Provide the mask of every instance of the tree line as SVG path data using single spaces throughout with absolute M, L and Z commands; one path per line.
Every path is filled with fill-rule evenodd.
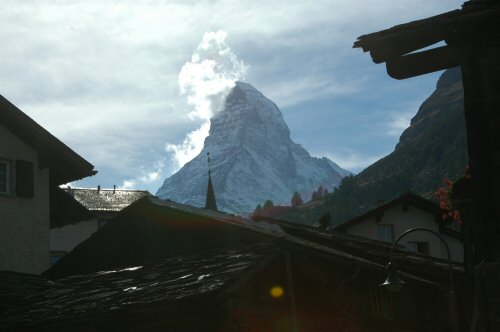
M 312 194 L 309 202 L 318 201 L 322 200 L 330 193 L 327 189 L 320 185 Z M 303 205 L 304 201 L 299 192 L 295 191 L 292 195 L 290 203 L 291 207 L 297 207 Z M 264 205 L 258 204 L 254 211 L 254 215 L 274 207 L 273 201 L 269 199 L 264 202 Z

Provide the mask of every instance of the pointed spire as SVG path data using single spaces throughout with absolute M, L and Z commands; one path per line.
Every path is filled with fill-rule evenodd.
M 211 161 L 209 152 L 207 152 L 208 166 L 208 170 L 210 176 L 211 173 Z
M 208 184 L 206 197 L 206 201 L 205 208 L 210 210 L 217 211 L 217 207 L 215 195 L 211 179 L 211 173 L 210 162 L 211 164 L 210 156 L 209 152 L 207 152 L 208 164 Z

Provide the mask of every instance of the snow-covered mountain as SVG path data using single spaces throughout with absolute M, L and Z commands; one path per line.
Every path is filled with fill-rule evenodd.
M 219 209 L 229 212 L 246 213 L 253 211 L 256 205 L 270 199 L 276 204 L 289 204 L 294 191 L 299 191 L 305 200 L 309 200 L 311 194 L 320 184 L 330 190 L 338 185 L 343 176 L 350 173 L 327 158 L 314 158 L 300 145 L 293 142 L 290 137 L 290 131 L 286 124 L 278 107 L 250 84 L 238 82 L 227 97 L 224 110 L 212 117 L 209 135 L 205 140 L 203 149 L 198 156 L 183 166 L 177 173 L 166 179 L 156 194 L 158 197 L 196 206 L 205 206 L 208 177 L 207 152 L 211 155 L 211 176 Z

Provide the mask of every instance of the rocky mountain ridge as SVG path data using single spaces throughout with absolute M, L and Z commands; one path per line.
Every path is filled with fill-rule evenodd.
M 210 132 L 199 155 L 185 165 L 176 173 L 167 179 L 157 192 L 158 197 L 196 206 L 204 206 L 208 179 L 207 151 L 211 157 L 211 176 L 219 209 L 235 213 L 251 213 L 256 205 L 270 198 L 275 204 L 289 204 L 294 190 L 308 197 L 320 185 L 330 188 L 336 187 L 348 172 L 327 158 L 314 158 L 299 144 L 293 142 L 290 137 L 290 132 L 278 107 L 250 84 L 237 81 L 235 86 L 226 99 L 224 110 L 215 115 L 211 120 Z
M 435 91 L 423 102 L 408 128 L 403 132 L 393 152 L 368 167 L 357 175 L 345 178 L 339 188 L 325 199 L 324 203 L 310 208 L 305 207 L 291 213 L 282 214 L 276 217 L 295 222 L 309 224 L 313 223 L 326 213 L 330 213 L 334 224 L 342 223 L 373 208 L 382 201 L 389 201 L 408 191 L 412 192 L 432 200 L 434 192 L 443 185 L 444 178 L 455 179 L 461 177 L 468 162 L 467 141 L 465 123 L 462 85 L 460 68 L 453 68 L 444 72 L 438 80 Z

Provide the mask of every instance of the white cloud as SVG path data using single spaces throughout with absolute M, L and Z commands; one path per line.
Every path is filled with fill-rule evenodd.
M 137 182 L 134 180 L 124 180 L 121 186 L 119 187 L 122 189 L 136 189 L 137 187 Z
M 186 144 L 180 142 L 196 123 L 206 123 L 212 111 L 220 104 L 221 98 L 203 98 L 221 87 L 203 79 L 203 75 L 237 72 L 245 66 L 233 54 L 240 54 L 253 69 L 247 74 L 248 81 L 281 106 L 302 105 L 325 97 L 364 94 L 368 88 L 359 78 L 378 67 L 371 62 L 369 56 L 351 48 L 356 36 L 461 7 L 463 0 L 432 1 L 428 0 L 372 0 L 357 2 L 345 0 L 322 0 L 306 3 L 302 0 L 281 2 L 264 0 L 246 1 L 233 0 L 197 1 L 102 1 L 98 0 L 21 2 L 5 0 L 0 11 L 2 50 L 0 54 L 0 93 L 96 166 L 101 172 L 91 180 L 107 186 L 133 178 L 142 165 L 165 156 L 165 142 L 177 143 L 178 150 L 170 150 L 176 164 L 181 164 L 193 156 L 202 145 L 203 128 L 187 137 Z M 196 51 L 199 57 L 192 57 L 193 47 L 207 31 L 213 31 Z M 230 75 L 217 77 L 223 81 L 237 79 Z M 332 132 L 326 139 L 334 141 L 336 133 Z M 185 94 L 179 97 L 180 80 Z M 182 80 L 178 73 L 185 64 Z M 303 114 L 307 117 L 307 105 Z M 166 169 L 172 163 L 168 159 Z
M 244 79 L 247 67 L 232 51 L 226 43 L 227 32 L 219 31 L 205 33 L 201 42 L 192 56 L 190 61 L 185 63 L 181 69 L 178 80 L 181 94 L 187 96 L 187 103 L 195 108 L 188 113 L 189 118 L 195 120 L 200 119 L 204 121 L 198 129 L 187 134 L 183 142 L 177 145 L 169 143 L 166 144 L 166 151 L 172 153 L 180 168 L 197 155 L 203 148 L 204 139 L 208 136 L 210 127 L 210 118 L 222 109 L 226 96 L 235 85 L 235 81 Z
M 289 107 L 312 100 L 317 100 L 328 97 L 330 98 L 338 96 L 353 95 L 360 90 L 360 80 L 354 80 L 342 83 L 324 78 L 315 78 L 312 76 L 303 76 L 288 82 L 285 89 L 283 86 L 283 82 L 272 82 L 264 85 L 263 91 L 265 91 L 266 95 L 270 98 L 281 108 Z
M 174 154 L 174 157 L 177 163 L 177 167 L 181 167 L 188 162 L 198 155 L 203 148 L 204 143 L 204 139 L 208 136 L 210 127 L 210 122 L 204 122 L 201 127 L 196 130 L 189 132 L 182 143 L 178 145 L 167 143 L 165 146 L 166 151 Z
M 140 170 L 140 175 L 139 175 L 132 179 L 125 179 L 120 187 L 126 189 L 143 189 L 150 186 L 151 184 L 160 182 L 163 178 L 164 174 L 165 160 L 159 160 L 154 164 L 152 168 L 146 169 L 142 166 Z
M 371 155 L 363 154 L 350 151 L 352 152 L 345 152 L 341 154 L 335 153 L 326 153 L 322 155 L 328 158 L 336 163 L 341 167 L 354 173 L 358 173 L 375 162 L 381 159 L 385 155 Z
M 403 131 L 409 127 L 411 119 L 414 115 L 414 112 L 410 113 L 405 113 L 393 114 L 390 118 L 388 123 L 387 124 L 387 135 L 391 136 L 398 137 L 402 134 Z
M 411 120 L 416 114 L 420 106 L 423 102 L 430 94 L 430 92 L 426 92 L 425 94 L 420 94 L 417 96 L 412 96 L 412 98 L 399 103 L 395 105 L 397 110 L 385 110 L 384 123 L 380 123 L 380 127 L 384 129 L 387 136 L 391 136 L 397 138 L 399 138 L 405 129 L 406 129 L 410 126 Z
M 233 52 L 226 43 L 227 33 L 220 30 L 216 32 L 208 32 L 204 34 L 201 42 L 192 56 L 190 61 L 184 64 L 179 74 L 178 81 L 181 95 L 186 95 L 188 104 L 194 106 L 194 110 L 188 114 L 193 119 L 209 120 L 213 115 L 221 109 L 225 97 L 236 81 L 244 79 L 248 67 Z

